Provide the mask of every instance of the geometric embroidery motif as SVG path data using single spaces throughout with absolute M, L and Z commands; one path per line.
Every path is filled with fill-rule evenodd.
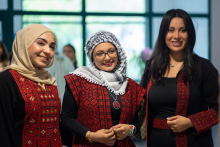
M 25 115 L 23 132 L 22 137 L 22 146 L 25 147 L 33 146 L 34 147 L 41 146 L 45 147 L 47 146 L 49 147 L 53 142 L 54 146 L 52 147 L 61 147 L 62 145 L 59 132 L 58 134 L 59 128 L 59 120 L 56 118 L 59 118 L 61 106 L 60 100 L 58 95 L 57 88 L 54 86 L 45 84 L 46 89 L 44 89 L 36 83 L 26 78 L 18 73 L 14 70 L 9 70 L 15 80 L 24 99 L 25 105 Z M 54 139 L 58 142 L 54 144 Z M 57 131 L 52 131 L 52 130 L 56 130 Z

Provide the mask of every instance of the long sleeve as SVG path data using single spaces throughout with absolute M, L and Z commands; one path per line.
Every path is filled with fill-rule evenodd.
M 205 100 L 207 104 L 208 110 L 207 110 L 190 115 L 189 117 L 193 124 L 195 129 L 197 130 L 196 134 L 198 134 L 206 130 L 210 129 L 210 128 L 218 123 L 218 100 L 217 100 L 219 92 L 218 77 L 218 72 L 214 67 L 209 61 L 207 61 L 201 66 L 203 66 L 202 71 L 202 89 Z
M 14 146 L 14 141 L 13 124 L 13 110 L 11 105 L 12 101 L 10 95 L 10 90 L 6 83 L 5 77 L 0 76 L 0 111 L 0 146 Z
M 5 71 L 0 73 L 0 124 L 0 146 L 3 147 L 8 147 L 8 146 L 12 147 L 16 146 L 17 147 L 21 147 L 22 145 L 22 135 L 24 122 L 25 112 L 24 101 L 22 96 L 12 76 L 8 70 Z
M 81 124 L 76 120 L 77 116 L 77 105 L 75 100 L 67 83 L 66 86 L 63 101 L 61 115 L 61 134 L 63 145 L 66 145 L 71 146 L 72 140 L 72 133 L 78 135 L 76 136 L 84 137 L 89 130 Z

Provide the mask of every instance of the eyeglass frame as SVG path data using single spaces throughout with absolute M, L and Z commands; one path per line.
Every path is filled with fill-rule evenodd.
M 102 52 L 105 54 L 103 59 L 99 60 L 97 59 L 96 55 L 92 55 L 99 61 L 103 61 L 106 57 L 106 53 L 111 59 L 114 57 L 109 56 L 108 52 L 112 49 L 114 49 L 117 55 L 118 55 L 117 49 L 113 48 L 110 48 L 110 50 L 109 48 L 107 52 L 103 52 L 102 50 Z

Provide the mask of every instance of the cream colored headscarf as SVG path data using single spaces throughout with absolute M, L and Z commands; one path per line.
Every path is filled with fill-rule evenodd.
M 39 24 L 33 24 L 29 25 L 23 29 L 17 32 L 15 39 L 13 43 L 12 52 L 13 50 L 12 64 L 4 68 L 7 69 L 13 69 L 17 71 L 17 72 L 31 80 L 36 82 L 40 85 L 44 87 L 44 84 L 57 85 L 56 80 L 46 69 L 42 68 L 35 68 L 32 64 L 28 54 L 28 50 L 29 48 L 36 39 L 41 35 L 45 33 L 49 33 L 50 34 L 56 39 L 55 35 L 53 33 L 50 29 L 43 25 Z M 54 59 L 52 59 L 46 68 L 50 67 L 53 63 Z

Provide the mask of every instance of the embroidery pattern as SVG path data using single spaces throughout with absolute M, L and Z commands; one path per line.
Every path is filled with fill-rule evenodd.
M 10 70 L 10 72 L 15 80 L 24 99 L 25 103 L 25 115 L 23 132 L 22 141 L 22 146 L 25 147 L 38 147 L 36 146 L 49 147 L 51 146 L 56 147 L 60 147 L 63 145 L 62 144 L 59 131 L 59 119 L 61 104 L 56 87 L 52 85 L 46 85 L 46 90 L 41 87 L 36 83 L 26 78 L 18 73 L 14 70 Z
M 78 115 L 77 120 L 83 125 L 92 131 L 96 131 L 104 128 L 109 130 L 112 126 L 112 121 L 110 105 L 110 101 L 107 89 L 105 87 L 89 82 L 85 79 L 81 77 L 74 75 L 66 75 L 65 78 L 69 86 L 76 101 L 78 109 Z M 125 95 L 121 95 L 122 103 L 122 107 L 121 120 L 118 122 L 125 123 L 130 123 L 135 115 L 135 112 L 139 107 L 141 103 L 145 90 L 133 81 L 129 80 Z M 101 147 L 105 147 L 105 145 L 98 143 L 91 143 L 85 139 L 75 136 L 74 141 L 74 147 L 88 146 Z M 118 142 L 118 146 L 126 146 L 133 147 L 135 146 L 128 136 L 127 138 Z M 138 95 L 138 99 L 136 98 Z

